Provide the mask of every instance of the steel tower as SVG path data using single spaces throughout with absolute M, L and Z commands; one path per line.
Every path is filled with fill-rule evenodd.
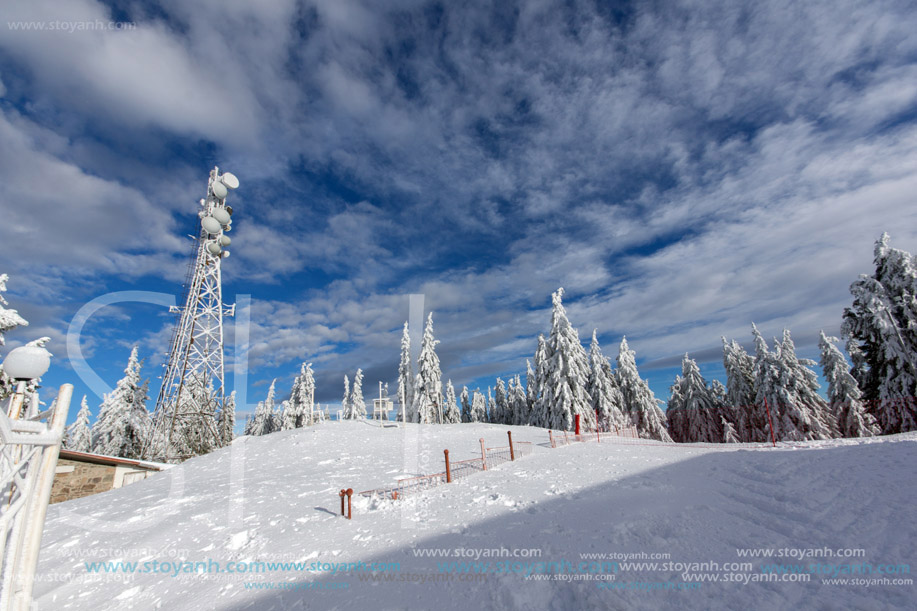
M 223 341 L 223 316 L 234 316 L 235 305 L 227 306 L 222 303 L 221 263 L 230 253 L 225 248 L 231 241 L 224 233 L 230 231 L 232 209 L 225 204 L 228 191 L 238 187 L 238 179 L 230 173 L 221 174 L 216 166 L 210 173 L 206 198 L 201 200 L 198 214 L 201 227 L 186 277 L 184 307 L 170 306 L 170 312 L 181 314 L 172 334 L 168 361 L 164 366 L 163 382 L 157 399 L 151 432 L 142 453 L 144 458 L 170 462 L 179 462 L 190 457 L 207 453 L 230 442 L 233 434 L 223 426 L 225 399 Z

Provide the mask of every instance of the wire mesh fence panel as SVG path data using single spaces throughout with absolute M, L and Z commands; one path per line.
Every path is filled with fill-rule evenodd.
M 484 470 L 482 460 L 479 458 L 454 462 L 450 466 L 452 480 L 454 481 L 482 471 Z

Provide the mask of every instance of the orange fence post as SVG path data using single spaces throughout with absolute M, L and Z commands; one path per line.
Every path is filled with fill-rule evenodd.
M 350 488 L 346 490 L 347 501 L 347 519 L 352 519 L 352 507 L 351 498 L 353 494 L 353 490 L 354 489 Z
M 339 494 L 341 501 L 341 516 L 345 516 L 345 503 L 344 499 L 346 492 L 344 489 L 341 489 Z
M 511 461 L 514 461 L 514 451 L 511 432 L 512 431 L 508 431 L 509 446 L 510 450 Z
M 483 438 L 480 438 L 481 451 L 483 470 L 487 470 L 486 455 L 486 451 L 485 447 L 484 440 Z
M 550 429 L 549 432 L 549 437 L 551 448 L 556 448 L 556 444 L 553 437 L 553 433 Z
M 451 483 L 451 474 L 449 456 L 449 450 L 447 448 L 444 452 L 445 457 L 446 477 L 446 483 Z

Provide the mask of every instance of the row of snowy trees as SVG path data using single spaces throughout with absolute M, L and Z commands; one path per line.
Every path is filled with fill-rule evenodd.
M 124 374 L 111 392 L 104 395 L 95 422 L 91 422 L 91 413 L 85 394 L 82 399 L 76 420 L 67 428 L 63 445 L 67 449 L 133 459 L 158 459 L 157 451 L 164 448 L 163 439 L 153 439 L 153 425 L 152 418 L 147 407 L 149 380 L 142 380 L 141 372 L 143 361 L 138 358 L 138 347 L 133 347 Z M 215 423 L 220 437 L 218 445 L 226 445 L 232 441 L 233 435 L 235 393 L 227 397 Z M 180 400 L 187 400 L 192 394 L 210 391 L 202 384 L 189 379 L 186 383 Z M 193 432 L 184 430 L 173 436 L 172 442 L 175 447 L 184 447 L 194 443 Z M 146 445 L 150 446 L 143 456 Z
M 852 369 L 836 344 L 840 340 L 820 333 L 820 365 L 827 383 L 827 400 L 818 395 L 817 375 L 811 368 L 816 362 L 798 358 L 788 329 L 771 348 L 753 325 L 755 355 L 750 355 L 736 342 L 723 339 L 723 360 L 727 378 L 727 388 L 715 381 L 708 385 L 700 374 L 697 364 L 686 355 L 680 375 L 672 386 L 666 415 L 670 435 L 678 442 L 719 442 L 822 439 L 837 437 L 861 437 L 917 430 L 917 275 L 917 258 L 905 251 L 889 248 L 887 233 L 875 243 L 875 274 L 861 277 L 851 285 L 854 305 L 844 311 L 842 329 L 853 364 Z
M 259 402 L 254 413 L 247 418 L 244 430 L 245 435 L 260 436 L 283 430 L 289 430 L 310 425 L 310 415 L 321 407 L 314 404 L 315 385 L 314 374 L 311 363 L 302 363 L 300 372 L 294 380 L 290 398 L 277 405 L 275 400 L 276 390 L 276 378 L 272 381 L 265 399 Z
M 522 384 L 521 375 L 513 375 L 507 383 L 498 377 L 495 389 L 488 389 L 486 398 L 479 388 L 471 392 L 465 386 L 458 399 L 451 380 L 443 386 L 432 323 L 432 313 L 428 316 L 418 362 L 418 373 L 414 376 L 410 353 L 410 339 L 406 322 L 403 330 L 399 371 L 398 395 L 407 420 L 418 423 L 452 423 L 485 422 L 573 430 L 576 416 L 580 416 L 582 430 L 593 431 L 599 426 L 608 431 L 635 426 L 641 437 L 668 440 L 664 415 L 647 383 L 639 376 L 633 352 L 624 338 L 621 343 L 615 370 L 602 353 L 594 332 L 589 355 L 581 346 L 578 333 L 569 321 L 562 303 L 563 288 L 552 295 L 552 325 L 548 337 L 540 336 L 533 363 L 527 363 L 526 383 Z

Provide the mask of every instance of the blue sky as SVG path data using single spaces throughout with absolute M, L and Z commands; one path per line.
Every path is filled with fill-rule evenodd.
M 11 0 L 3 4 L 0 28 L 0 271 L 10 274 L 8 300 L 32 325 L 7 336 L 7 348 L 46 334 L 56 358 L 45 385 L 75 382 L 78 395 L 89 391 L 68 360 L 65 339 L 69 323 L 83 304 L 114 291 L 144 290 L 178 294 L 196 228 L 195 208 L 214 164 L 237 175 L 232 255 L 224 267 L 224 298 L 251 295 L 249 403 L 260 399 L 274 376 L 284 395 L 303 360 L 315 363 L 319 401 L 339 402 L 342 376 L 363 367 L 368 388 L 396 376 L 401 325 L 408 316 L 408 293 L 423 293 L 434 318 L 445 378 L 483 388 L 497 376 L 523 372 L 539 334 L 550 327 L 550 293 L 563 285 L 569 314 L 585 342 L 595 327 L 609 357 L 625 334 L 657 396 L 665 398 L 683 353 L 697 357 L 706 376 L 721 374 L 721 335 L 749 344 L 752 320 L 769 337 L 789 326 L 803 355 L 814 356 L 818 330 L 837 334 L 850 283 L 871 268 L 873 241 L 887 230 L 893 246 L 913 251 L 917 233 L 917 13 L 910 2 L 495 2 L 215 1 L 116 2 Z M 86 325 L 81 344 L 90 366 L 111 385 L 119 378 L 131 346 L 139 343 L 148 376 L 158 375 L 172 321 L 159 305 L 123 303 L 100 310 Z M 10 23 L 94 22 L 131 22 L 133 29 L 22 31 Z

